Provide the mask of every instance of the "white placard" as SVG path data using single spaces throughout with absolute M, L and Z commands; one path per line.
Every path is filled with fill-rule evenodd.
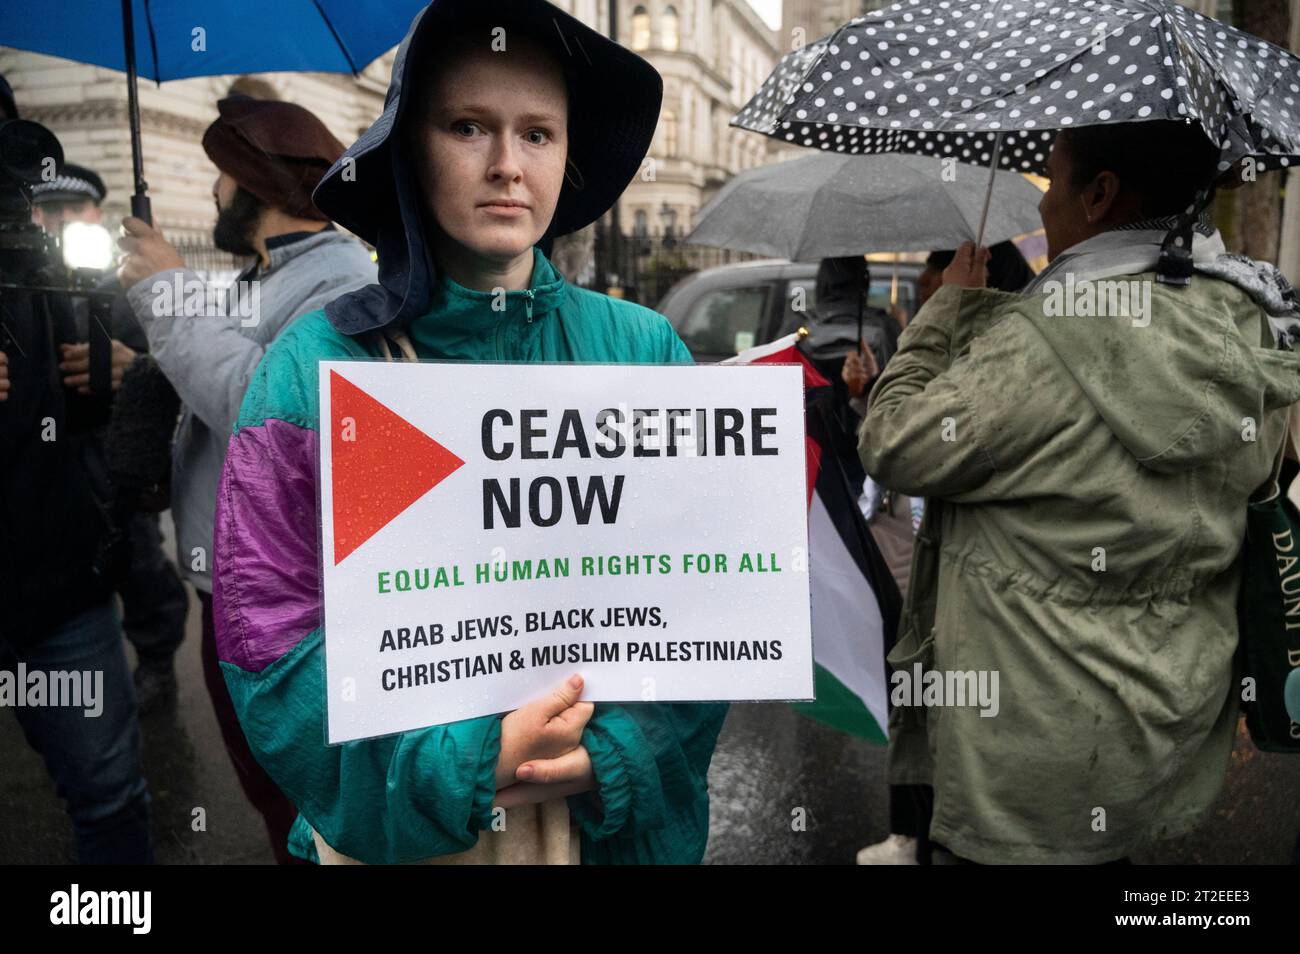
M 329 742 L 337 743 L 507 711 L 541 696 L 576 671 L 584 675 L 586 701 L 631 702 L 811 699 L 813 678 L 807 563 L 807 492 L 802 370 L 795 365 L 713 366 L 543 365 L 330 361 L 320 363 L 320 475 Z

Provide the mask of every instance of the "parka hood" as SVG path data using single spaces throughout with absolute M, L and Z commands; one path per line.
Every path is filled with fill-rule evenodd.
M 1154 271 L 1093 282 L 1096 298 L 1111 294 L 1111 282 L 1125 282 L 1130 299 L 1148 308 L 1145 315 L 1097 317 L 1078 313 L 1088 291 L 1067 281 L 1059 289 L 1041 290 L 1015 306 L 1038 328 L 1116 437 L 1143 467 L 1166 474 L 1191 470 L 1260 436 L 1264 414 L 1300 401 L 1300 355 L 1276 347 L 1266 313 L 1245 291 L 1228 282 L 1198 274 L 1182 289 L 1157 282 Z
M 863 292 L 868 286 L 868 267 L 863 256 L 828 257 L 820 260 L 816 277 L 816 301 L 820 304 L 833 302 L 850 302 L 855 307 Z

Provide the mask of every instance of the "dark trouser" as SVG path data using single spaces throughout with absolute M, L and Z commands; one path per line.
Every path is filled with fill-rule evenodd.
M 183 641 L 188 603 L 186 592 L 174 566 L 164 555 L 157 514 L 133 513 L 125 523 L 131 546 L 130 563 L 119 590 L 123 606 L 123 629 L 136 651 L 142 667 L 170 671 L 175 653 Z
M 932 787 L 927 785 L 889 785 L 890 832 L 917 839 L 917 864 L 931 865 L 932 844 L 929 839 L 929 831 L 932 815 L 934 795 Z
M 211 595 L 199 590 L 198 594 L 202 610 L 202 639 L 201 652 L 204 677 L 226 748 L 241 785 L 250 802 L 263 817 L 277 864 L 307 864 L 289 853 L 287 847 L 289 831 L 297 815 L 297 809 L 254 758 L 240 725 L 223 675 L 220 669 L 215 639 Z
M 20 652 L 0 647 L 0 668 L 16 673 L 19 662 L 25 665 L 29 683 L 33 671 L 102 674 L 102 683 L 94 707 L 62 705 L 33 706 L 15 706 L 14 711 L 29 745 L 40 754 L 72 821 L 77 860 L 83 864 L 137 864 L 153 862 L 150 826 L 150 803 L 141 764 L 141 740 L 133 686 L 116 609 L 110 600 L 68 620 L 51 633 Z M 97 716 L 86 714 L 102 707 Z

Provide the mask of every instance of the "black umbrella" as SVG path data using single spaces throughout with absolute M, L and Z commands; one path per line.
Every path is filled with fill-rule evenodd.
M 1195 121 L 1220 148 L 1220 171 L 1250 157 L 1262 169 L 1286 167 L 1300 161 L 1300 57 L 1169 0 L 908 0 L 851 21 L 829 36 L 787 57 L 732 123 L 799 145 L 850 153 L 912 152 L 1042 174 L 1055 132 L 1072 126 L 1163 120 Z

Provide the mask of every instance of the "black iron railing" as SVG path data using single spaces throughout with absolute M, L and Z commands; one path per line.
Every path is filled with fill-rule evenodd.
M 648 307 L 655 307 L 674 284 L 698 271 L 712 267 L 760 258 L 753 254 L 684 243 L 681 239 L 671 235 L 622 235 L 615 239 L 602 223 L 597 223 L 595 235 L 595 261 L 594 278 L 589 284 L 597 290 L 614 293 Z
M 598 223 L 595 230 L 593 267 L 584 269 L 579 281 L 585 286 L 606 293 L 615 294 L 653 309 L 676 282 L 703 269 L 758 258 L 751 254 L 688 244 L 671 235 L 639 236 L 631 233 L 614 242 L 603 223 Z M 249 264 L 249 259 L 235 257 L 214 247 L 210 241 L 180 240 L 174 244 L 187 265 L 215 284 L 226 285 Z

